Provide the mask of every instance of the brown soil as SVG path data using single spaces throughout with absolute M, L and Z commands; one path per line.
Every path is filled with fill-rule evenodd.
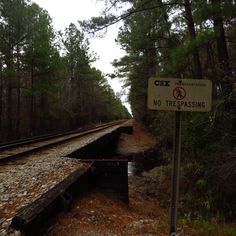
M 56 220 L 56 224 L 49 229 L 47 235 L 52 236 L 62 236 L 69 235 L 73 236 L 78 235 L 150 235 L 161 235 L 167 235 L 166 222 L 167 216 L 166 211 L 158 207 L 153 201 L 144 199 L 133 192 L 130 193 L 130 201 L 129 205 L 121 202 L 113 196 L 94 191 L 93 191 L 76 202 L 71 212 L 67 213 L 63 213 L 58 216 Z
M 118 150 L 119 153 L 123 155 L 129 155 L 134 154 L 141 153 L 147 150 L 154 148 L 156 144 L 156 140 L 154 136 L 146 129 L 146 127 L 139 123 L 135 121 L 132 121 L 133 125 L 133 135 L 125 134 L 121 134 L 119 141 Z

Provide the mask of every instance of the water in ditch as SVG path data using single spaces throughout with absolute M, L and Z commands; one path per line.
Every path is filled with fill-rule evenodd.
M 156 167 L 161 165 L 162 163 L 159 152 L 156 150 L 149 150 L 143 153 L 137 154 L 133 156 L 131 161 L 128 162 L 128 176 L 138 176 L 142 174 L 142 172 L 151 170 L 152 169 Z

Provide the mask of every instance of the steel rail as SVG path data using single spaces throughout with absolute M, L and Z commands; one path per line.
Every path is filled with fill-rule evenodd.
M 2 158 L 0 156 L 0 165 L 16 159 L 20 157 L 28 155 L 36 152 L 41 151 L 46 148 L 52 147 L 52 146 L 61 144 L 72 140 L 86 135 L 89 134 L 97 132 L 116 125 L 120 124 L 124 122 L 124 120 L 120 121 L 117 121 L 104 124 L 91 129 L 88 129 L 84 131 L 76 131 L 69 133 L 57 135 L 47 138 L 46 137 L 37 139 L 30 140 L 22 142 L 17 142 L 10 145 L 0 146 L 0 151 L 4 151 L 11 150 L 14 148 L 20 147 L 26 145 L 34 144 L 38 142 L 40 145 L 40 142 L 45 141 L 49 141 L 51 140 L 52 142 L 36 147 L 30 148 L 30 146 L 28 150 L 16 153 Z M 53 141 L 53 139 L 63 137 L 64 135 L 65 137 L 64 139 L 56 141 Z M 75 134 L 74 136 L 67 138 L 69 137 L 66 138 L 66 136 L 73 135 L 71 134 Z
M 76 130 L 66 132 L 62 133 L 54 134 L 50 134 L 28 138 L 20 140 L 18 140 L 1 144 L 0 147 L 0 151 L 2 151 L 6 150 L 10 148 L 13 148 L 18 147 L 22 145 L 31 144 L 35 143 L 39 141 L 49 140 L 50 138 L 52 139 L 65 136 L 65 135 L 69 135 L 78 133 L 79 132 L 83 132 L 92 129 L 105 126 L 109 124 L 112 124 L 118 122 L 118 123 L 122 121 L 116 121 L 114 122 L 110 122 L 105 124 L 94 126 L 90 128 L 80 128 Z

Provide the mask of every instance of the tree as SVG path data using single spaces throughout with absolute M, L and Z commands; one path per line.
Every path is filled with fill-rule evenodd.
M 9 0 L 11 1 L 2 0 L 0 3 L 0 8 L 1 22 L 0 26 L 1 38 L 1 42 L 0 49 L 2 56 L 3 63 L 1 64 L 5 66 L 4 72 L 7 85 L 6 98 L 7 99 L 6 104 L 7 130 L 10 132 L 6 132 L 8 135 L 8 140 L 14 137 L 15 132 L 13 132 L 14 119 L 13 116 L 17 117 L 16 129 L 19 130 L 20 112 L 20 64 L 19 62 L 21 54 L 20 51 L 25 42 L 25 12 L 25 8 L 26 2 L 23 0 Z M 17 90 L 16 107 L 14 110 L 13 95 L 13 89 Z M 13 115 L 15 111 L 16 115 Z
M 216 37 L 217 54 L 218 56 L 219 73 L 218 74 L 222 81 L 223 88 L 224 92 L 223 91 L 225 97 L 227 97 L 232 90 L 232 85 L 229 80 L 229 78 L 231 75 L 231 71 L 229 63 L 229 58 L 228 51 L 226 43 L 225 32 L 223 23 L 223 19 L 222 12 L 224 7 L 222 7 L 225 1 L 217 0 L 212 0 L 213 16 L 213 20 L 214 30 Z M 232 6 L 232 1 L 231 4 Z M 228 4 L 230 3 L 225 3 Z
M 28 28 L 27 37 L 27 43 L 24 49 L 25 53 L 24 58 L 25 68 L 28 72 L 30 76 L 30 89 L 28 89 L 28 94 L 30 94 L 30 130 L 31 134 L 35 134 L 37 129 L 43 127 L 45 128 L 50 126 L 46 123 L 48 118 L 46 114 L 49 114 L 48 109 L 49 109 L 48 96 L 55 87 L 56 86 L 54 74 L 55 74 L 57 59 L 56 59 L 59 55 L 53 45 L 54 36 L 54 32 L 51 25 L 51 19 L 47 12 L 42 9 L 36 4 L 33 4 L 28 7 L 28 19 L 27 23 Z
M 90 72 L 90 67 L 89 63 L 90 63 L 92 59 L 89 54 L 88 49 L 89 51 L 89 44 L 83 33 L 79 30 L 75 24 L 70 24 L 68 28 L 67 28 L 62 36 L 62 40 L 64 48 L 64 54 L 68 71 L 69 89 L 71 96 L 72 94 L 70 103 L 71 105 L 70 110 L 77 113 L 71 114 L 76 124 L 85 122 L 80 118 L 84 117 L 83 119 L 84 121 L 86 116 L 85 112 L 84 95 L 85 91 L 91 88 L 89 79 L 87 79 Z

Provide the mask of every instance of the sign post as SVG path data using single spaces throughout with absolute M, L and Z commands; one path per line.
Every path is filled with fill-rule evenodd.
M 170 216 L 170 235 L 175 234 L 177 227 L 177 213 L 178 205 L 179 185 L 180 168 L 181 148 L 181 116 L 182 112 L 180 111 L 176 111 L 175 114 L 175 125 L 174 144 L 173 163 L 172 175 L 171 192 L 171 197 Z
M 162 78 L 150 78 L 148 84 L 148 109 L 159 110 L 175 111 L 175 120 L 174 143 L 173 162 L 171 190 L 170 220 L 170 236 L 176 235 L 177 229 L 177 220 L 178 205 L 179 185 L 180 168 L 181 148 L 181 117 L 182 111 L 203 112 L 207 112 L 211 110 L 212 82 L 208 80 L 182 79 Z

